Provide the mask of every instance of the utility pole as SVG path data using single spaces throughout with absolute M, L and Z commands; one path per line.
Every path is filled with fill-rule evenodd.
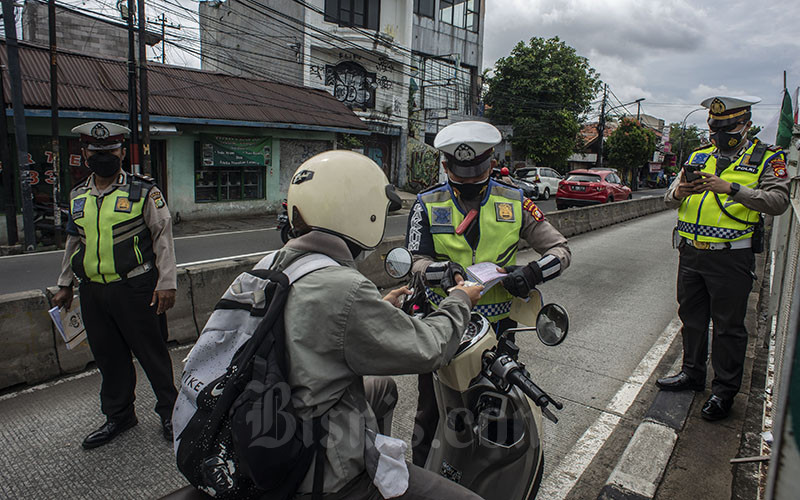
M 161 44 L 162 46 L 161 63 L 165 65 L 165 28 L 177 29 L 181 29 L 181 24 L 175 25 L 171 24 L 167 24 L 168 20 L 163 12 L 162 12 L 160 16 L 155 20 L 160 22 L 161 26 Z M 157 22 L 153 24 L 158 24 Z
M 602 168 L 602 161 L 604 146 L 605 111 L 607 96 L 607 84 L 605 84 L 603 98 L 601 106 L 601 111 L 597 128 L 599 144 L 599 148 L 598 155 L 596 161 L 596 167 Z
M 17 41 L 15 9 L 13 0 L 2 0 L 2 5 L 6 42 L 6 46 L 11 82 L 12 102 L 17 150 L 17 158 L 19 165 L 23 215 L 23 222 L 25 241 L 25 252 L 33 252 L 36 247 L 35 229 L 33 219 L 32 193 L 30 183 L 30 173 L 28 163 L 29 158 L 24 110 L 24 102 L 22 92 L 21 70 L 19 58 Z
M 149 121 L 149 101 L 147 73 L 146 40 L 145 41 L 147 23 L 145 15 L 145 0 L 138 0 L 138 17 L 139 37 L 138 41 L 139 49 L 139 86 L 141 109 L 141 165 L 142 173 L 149 176 L 152 175 L 150 152 Z
M 0 161 L 2 164 L 2 176 L 4 191 L 3 195 L 4 199 L 7 234 L 9 245 L 16 245 L 18 241 L 18 231 L 16 219 L 16 205 L 14 200 L 13 177 L 12 165 L 8 147 L 8 132 L 6 110 L 6 104 L 4 92 L 3 73 L 6 67 L 0 67 L 0 105 L 2 108 L 2 117 L 0 117 Z
M 53 200 L 54 242 L 57 247 L 61 246 L 62 239 L 61 230 L 61 213 L 59 201 L 60 195 L 59 121 L 58 98 L 58 88 L 56 22 L 55 0 L 48 0 L 48 12 L 50 51 L 50 81 L 51 103 L 51 131 L 52 141 L 51 152 L 53 177 Z
M 128 26 L 128 93 L 129 117 L 130 139 L 129 150 L 131 171 L 135 173 L 138 169 L 139 160 L 138 147 L 138 124 L 137 93 L 135 52 L 134 7 L 134 0 L 127 0 L 127 11 L 121 10 L 122 15 L 127 18 Z

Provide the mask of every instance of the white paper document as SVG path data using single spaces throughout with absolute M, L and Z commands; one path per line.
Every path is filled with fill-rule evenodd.
M 62 337 L 68 349 L 73 349 L 86 339 L 86 334 L 81 315 L 80 302 L 77 294 L 73 299 L 70 309 L 54 307 L 48 311 L 53 322 L 56 328 Z
M 471 266 L 466 269 L 467 275 L 466 279 L 484 286 L 483 295 L 492 287 L 508 275 L 497 271 L 498 266 L 494 263 L 490 262 L 482 262 Z

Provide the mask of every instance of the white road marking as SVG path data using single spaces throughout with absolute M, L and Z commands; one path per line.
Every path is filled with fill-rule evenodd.
M 22 395 L 40 391 L 52 387 L 68 382 L 81 379 L 98 373 L 98 368 L 94 368 L 71 376 L 66 377 L 50 382 L 43 383 L 38 385 L 3 395 L 0 395 L 0 401 L 4 401 Z M 170 349 L 170 351 L 179 351 L 191 348 L 195 344 L 189 344 L 176 347 Z M 133 361 L 138 363 L 138 359 Z
M 265 251 L 253 253 L 222 257 L 211 259 L 187 263 L 183 263 L 177 264 L 178 268 L 190 266 L 195 265 L 212 263 L 222 261 L 232 260 L 241 258 L 245 258 L 255 256 L 264 255 L 268 253 L 275 251 L 273 250 L 265 250 Z
M 175 240 L 179 240 L 220 236 L 235 234 L 239 234 L 264 231 L 275 230 L 278 228 L 276 227 L 269 227 L 267 228 L 263 228 L 247 230 L 243 230 L 222 232 L 205 233 L 201 234 L 193 235 L 182 236 L 173 238 Z
M 576 484 L 596 455 L 608 439 L 636 398 L 644 384 L 648 380 L 668 349 L 681 327 L 681 321 L 676 317 L 668 325 L 605 409 L 579 439 L 570 451 L 543 481 L 537 497 L 550 500 L 563 500 Z

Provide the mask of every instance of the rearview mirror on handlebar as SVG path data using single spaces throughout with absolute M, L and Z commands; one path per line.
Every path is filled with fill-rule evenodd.
M 398 279 L 403 278 L 409 274 L 411 270 L 413 261 L 411 253 L 405 247 L 396 247 L 389 251 L 385 257 L 384 266 L 386 273 L 393 278 Z
M 557 304 L 551 303 L 542 307 L 538 315 L 536 323 L 536 328 L 537 334 L 542 343 L 549 346 L 555 346 L 561 343 L 566 337 L 569 327 L 569 320 L 567 312 L 563 307 Z

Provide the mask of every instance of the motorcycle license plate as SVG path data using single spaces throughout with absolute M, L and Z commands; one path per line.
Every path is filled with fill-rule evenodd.
M 572 189 L 574 191 L 585 191 L 586 189 L 586 187 L 584 186 L 572 186 L 571 190 Z

